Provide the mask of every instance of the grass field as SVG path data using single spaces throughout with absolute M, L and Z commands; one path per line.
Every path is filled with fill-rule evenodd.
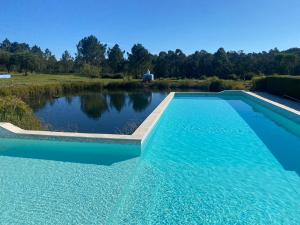
M 112 82 L 122 81 L 122 79 L 109 79 L 91 78 L 79 75 L 69 74 L 71 75 L 62 75 L 56 74 L 58 75 L 46 74 L 33 74 L 26 76 L 19 74 L 13 74 L 11 79 L 0 79 L 0 88 L 2 87 L 15 86 L 21 86 L 42 85 L 55 84 L 71 82 L 100 82 L 104 84 L 106 84 Z
M 13 74 L 12 79 L 0 79 L 0 88 L 8 88 L 6 87 L 14 88 L 23 87 L 52 85 L 72 83 L 81 83 L 83 84 L 100 83 L 104 86 L 107 86 L 108 84 L 112 84 L 111 86 L 115 86 L 112 83 L 118 84 L 119 83 L 136 82 L 138 83 L 142 80 L 134 79 L 127 80 L 125 79 L 114 79 L 90 78 L 85 76 L 72 74 L 68 75 L 64 74 L 31 74 L 26 76 L 19 74 Z M 142 86 L 150 87 L 155 87 L 157 86 L 163 88 L 164 86 L 168 88 L 177 88 L 201 87 L 205 84 L 212 80 L 210 78 L 207 80 L 202 80 L 180 79 L 169 79 L 157 80 L 149 84 L 143 84 Z M 221 80 L 229 89 L 238 88 L 236 89 L 248 88 L 251 82 L 246 81 Z

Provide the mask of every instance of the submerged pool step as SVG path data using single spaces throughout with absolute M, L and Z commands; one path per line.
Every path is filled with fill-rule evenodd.
M 300 192 L 297 193 L 300 187 L 300 179 L 295 172 L 284 171 L 279 168 L 267 168 L 263 169 L 211 167 L 200 165 L 195 166 L 179 164 L 171 162 L 165 161 L 161 164 L 157 164 L 158 162 L 143 161 L 138 167 L 134 176 L 128 184 L 127 189 L 123 194 L 113 211 L 111 221 L 115 224 L 123 224 L 130 221 L 140 225 L 144 220 L 154 224 L 164 221 L 167 224 L 173 224 L 178 222 L 191 224 L 208 223 L 220 224 L 225 222 L 231 224 L 238 221 L 242 224 L 270 224 L 281 219 L 283 224 L 290 220 L 300 221 L 300 218 L 293 218 L 290 216 L 283 217 L 288 211 L 292 215 L 298 215 L 300 208 L 299 202 L 295 201 L 300 198 Z M 281 201 L 282 197 L 286 201 Z

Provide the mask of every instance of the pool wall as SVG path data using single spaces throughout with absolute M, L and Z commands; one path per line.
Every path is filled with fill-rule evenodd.
M 132 135 L 103 134 L 80 133 L 68 132 L 37 131 L 27 130 L 22 129 L 10 123 L 0 122 L 0 127 L 10 132 L 15 136 L 32 138 L 34 137 L 51 139 L 51 138 L 55 139 L 60 138 L 58 139 L 74 140 L 103 142 L 116 143 L 137 144 L 142 145 L 148 138 L 167 107 L 174 97 L 184 95 L 184 96 L 191 95 L 207 96 L 230 95 L 240 95 L 264 106 L 298 123 L 300 122 L 300 112 L 284 105 L 260 96 L 252 92 L 240 90 L 232 91 L 227 90 L 225 91 L 212 93 L 210 92 L 170 92 L 167 96 L 155 109 L 135 131 Z

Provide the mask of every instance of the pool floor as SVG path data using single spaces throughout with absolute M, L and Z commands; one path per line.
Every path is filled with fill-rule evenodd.
M 136 173 L 114 214 L 114 224 L 141 224 L 144 220 L 148 224 L 300 224 L 300 179 L 296 172 L 285 170 L 258 135 L 240 115 L 245 114 L 259 123 L 264 122 L 262 129 L 267 133 L 271 130 L 277 129 L 277 134 L 282 137 L 281 150 L 285 151 L 285 141 L 289 142 L 299 154 L 300 148 L 299 138 L 278 126 L 259 112 L 255 112 L 249 105 L 240 100 L 226 100 L 212 97 L 204 98 L 190 97 L 186 98 L 175 97 L 165 113 L 147 146 Z M 273 136 L 274 140 L 279 136 Z
M 0 141 L 0 224 L 178 224 L 300 224 L 300 178 L 297 172 L 298 168 L 294 158 L 300 155 L 300 139 L 292 124 L 290 128 L 280 126 L 280 122 L 271 120 L 263 110 L 238 98 L 228 99 L 213 97 L 185 97 L 177 96 L 172 100 L 143 149 L 141 157 L 133 153 L 114 160 L 96 161 L 89 159 L 85 162 L 68 159 L 68 152 L 65 157 L 57 156 L 59 151 L 50 157 L 47 149 L 53 148 L 51 141 L 39 141 L 25 145 L 26 154 L 19 149 L 25 148 L 16 141 Z M 84 153 L 84 149 L 97 148 L 96 144 L 86 143 L 78 151 Z M 31 149 L 31 145 L 46 149 L 45 155 Z M 73 149 L 75 145 L 68 143 L 65 148 Z M 128 151 L 133 146 L 121 146 Z M 276 144 L 272 145 L 272 139 Z M 100 148 L 105 149 L 107 145 Z

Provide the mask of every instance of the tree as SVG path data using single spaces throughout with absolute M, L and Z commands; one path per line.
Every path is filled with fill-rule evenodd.
M 219 48 L 217 52 L 214 55 L 213 63 L 214 71 L 215 75 L 216 75 L 222 78 L 226 78 L 229 73 L 230 75 L 231 71 L 231 65 L 229 60 L 227 56 L 227 54 L 223 48 Z
M 47 48 L 46 47 L 44 54 L 43 55 L 45 56 L 42 56 L 46 59 L 44 60 L 50 60 L 48 59 L 52 56 L 52 52 Z
M 10 51 L 11 43 L 7 38 L 4 40 L 3 41 L 0 45 L 0 48 L 1 50 L 9 52 Z
M 24 43 L 13 42 L 12 44 L 11 42 L 10 51 L 11 53 L 15 53 L 30 52 L 30 48 L 28 44 Z
M 108 51 L 108 63 L 110 68 L 112 72 L 117 73 L 121 72 L 123 70 L 125 59 L 124 60 L 124 55 L 125 51 L 122 51 L 117 43 L 116 45 L 114 45 L 112 49 L 111 47 Z
M 145 48 L 140 44 L 136 44 L 132 47 L 130 55 L 129 53 L 128 55 L 129 67 L 130 70 L 133 74 L 137 78 L 141 77 L 144 72 L 151 67 L 152 60 L 151 59 L 151 55 L 146 48 Z
M 17 60 L 19 67 L 20 71 L 24 72 L 25 75 L 28 75 L 28 71 L 32 72 L 36 70 L 38 66 L 38 61 L 37 56 L 31 53 L 20 53 L 18 54 L 17 55 Z
M 95 36 L 91 35 L 91 36 L 86 37 L 79 41 L 77 45 L 77 59 L 80 63 L 85 64 L 83 63 L 89 64 L 95 66 L 99 66 L 104 62 L 105 58 L 106 46 L 105 44 L 101 44 Z
M 60 71 L 66 73 L 68 73 L 72 71 L 73 70 L 74 60 L 73 58 L 67 50 L 62 54 L 62 56 L 60 62 Z
M 31 49 L 31 53 L 35 54 L 36 55 L 41 58 L 42 58 L 44 53 L 43 52 L 40 47 L 39 47 L 36 45 L 34 45 Z
M 285 53 L 281 53 L 277 55 L 276 59 L 278 60 L 279 66 L 278 70 L 279 70 L 281 74 L 286 74 L 290 75 L 293 74 L 295 67 L 296 69 L 297 56 L 293 54 Z
M 56 58 L 48 48 L 47 48 L 43 54 L 43 58 L 45 66 L 45 72 L 50 73 L 54 73 L 58 71 L 58 67 Z
M 1 65 L 4 66 L 6 68 L 8 73 L 10 72 L 11 65 L 10 62 L 10 53 L 9 53 L 6 51 L 0 51 L 0 67 Z
M 167 77 L 169 74 L 169 65 L 168 56 L 166 52 L 160 52 L 158 56 L 154 58 L 154 73 L 156 77 Z
M 39 46 L 35 45 L 31 47 L 26 43 L 12 42 L 7 39 L 3 40 L 0 44 L 0 69 L 9 71 L 31 71 L 47 73 L 63 72 L 65 73 L 80 72 L 91 77 L 100 77 L 100 72 L 115 73 L 130 73 L 139 79 L 147 69 L 153 69 L 156 77 L 168 77 L 200 79 L 207 76 L 217 76 L 224 79 L 250 79 L 255 75 L 263 74 L 267 75 L 280 74 L 300 75 L 300 48 L 292 48 L 284 51 L 280 51 L 276 48 L 270 50 L 257 53 L 245 53 L 242 51 L 233 51 L 227 52 L 222 48 L 218 49 L 216 53 L 210 53 L 203 50 L 197 51 L 190 55 L 186 55 L 179 49 L 172 51 L 161 52 L 157 55 L 153 55 L 144 47 L 140 44 L 135 44 L 128 55 L 128 59 L 125 59 L 124 53 L 117 44 L 107 50 L 107 60 L 105 57 L 106 49 L 106 45 L 101 43 L 96 37 L 91 35 L 80 40 L 77 46 L 77 52 L 75 61 L 67 50 L 63 53 L 61 58 L 58 62 L 55 57 L 48 48 L 44 52 Z

